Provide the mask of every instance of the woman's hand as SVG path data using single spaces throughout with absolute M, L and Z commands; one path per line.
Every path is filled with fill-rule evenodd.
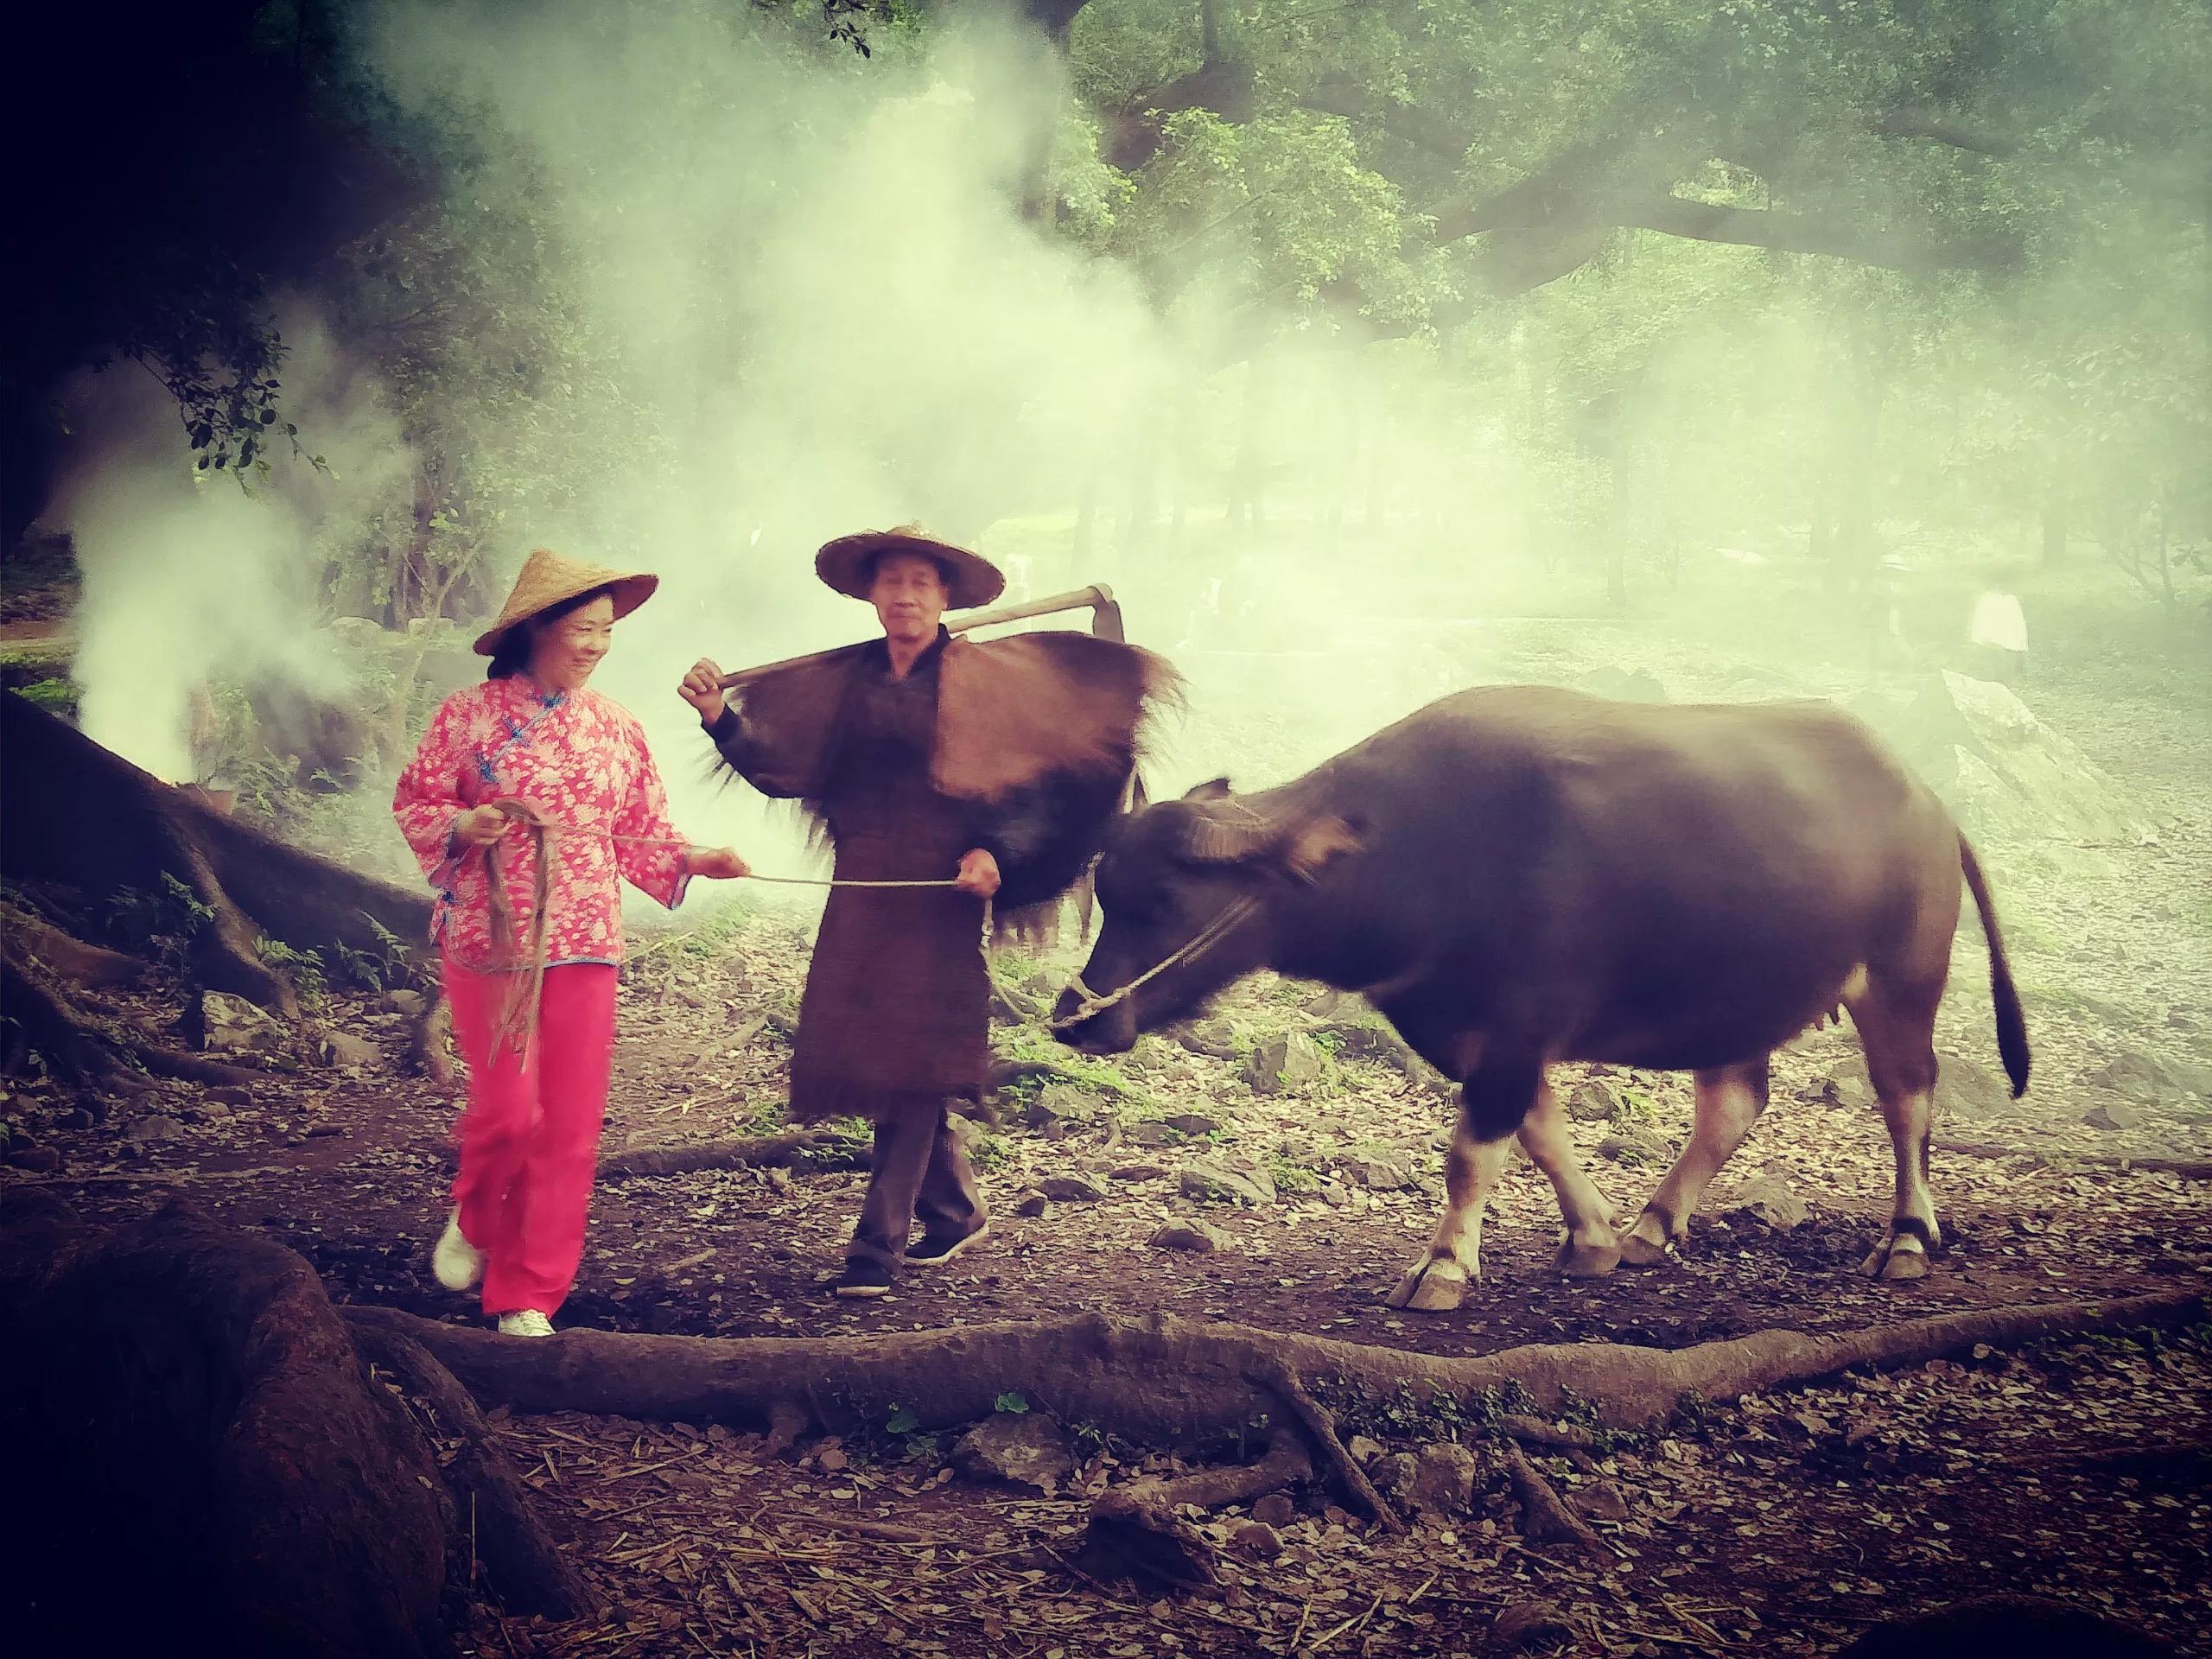
M 715 879 L 742 879 L 750 874 L 749 868 L 734 849 L 728 847 L 711 848 L 693 847 L 687 850 L 684 866 L 688 874 Z
M 727 705 L 721 686 L 721 671 L 711 659 L 701 658 L 687 674 L 679 686 L 679 695 L 694 708 L 704 725 L 711 727 L 719 721 Z
M 496 806 L 485 805 L 462 810 L 455 819 L 451 832 L 453 842 L 464 847 L 487 847 L 505 834 L 513 821 Z
M 1001 887 L 1001 874 L 995 857 L 988 850 L 978 848 L 969 851 L 961 859 L 955 884 L 959 890 L 988 899 L 994 896 Z

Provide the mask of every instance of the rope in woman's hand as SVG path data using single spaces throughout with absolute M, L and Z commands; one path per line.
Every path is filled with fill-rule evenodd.
M 688 849 L 695 844 L 687 839 L 625 835 L 604 829 L 569 824 L 548 817 L 525 802 L 504 798 L 485 804 L 524 829 L 535 857 L 532 920 L 517 984 L 511 987 L 495 1027 L 494 1049 L 510 1041 L 525 1058 L 534 1034 L 545 968 L 546 940 L 552 903 L 547 841 L 560 835 L 590 835 L 620 843 Z M 505 836 L 486 843 L 491 931 L 494 950 L 505 957 L 515 951 L 514 925 L 500 855 Z M 960 879 L 855 879 L 764 875 L 748 869 L 744 879 L 779 885 L 874 889 L 945 889 L 961 887 Z M 995 929 L 993 898 L 984 894 L 979 948 L 988 955 Z

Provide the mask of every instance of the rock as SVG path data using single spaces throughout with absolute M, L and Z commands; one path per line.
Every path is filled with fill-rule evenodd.
M 2124 1100 L 2115 1097 L 2102 1102 L 2083 1116 L 2082 1122 L 2093 1128 L 2107 1132 L 2135 1130 L 2143 1127 L 2146 1120 L 2144 1113 Z
M 1652 1131 L 1633 1125 L 1619 1126 L 1599 1143 L 1598 1154 L 1630 1167 L 1667 1165 L 1672 1161 L 1675 1153 L 1668 1141 Z
M 426 999 L 422 992 L 410 988 L 398 988 L 386 992 L 384 998 L 385 1006 L 389 1011 L 410 1017 L 420 1016 L 425 1009 Z
M 1399 1191 L 1418 1185 L 1418 1174 L 1413 1158 L 1403 1154 L 1391 1153 L 1348 1159 L 1342 1166 L 1360 1185 L 1374 1191 Z
M 1023 1121 L 1029 1128 L 1044 1130 L 1061 1122 L 1081 1123 L 1090 1122 L 1098 1116 L 1098 1103 L 1087 1092 L 1067 1082 L 1052 1082 L 1042 1088 L 1024 1109 Z
M 1121 1135 L 1133 1145 L 1149 1147 L 1159 1147 L 1173 1144 L 1179 1137 L 1166 1122 L 1157 1120 L 1138 1120 L 1122 1126 Z
M 184 1126 L 176 1118 L 155 1114 L 135 1121 L 124 1131 L 125 1138 L 149 1145 L 168 1142 L 181 1138 L 185 1133 Z
M 988 1138 L 988 1131 L 982 1123 L 958 1112 L 947 1112 L 946 1122 L 948 1130 L 963 1152 L 972 1158 L 978 1156 Z
M 81 1130 L 92 1128 L 99 1121 L 90 1110 L 79 1108 L 63 1114 L 57 1121 L 58 1128 L 73 1130 Z
M 1255 1092 L 1265 1095 L 1299 1094 L 1309 1089 L 1326 1074 L 1326 1058 L 1318 1044 L 1302 1032 L 1289 1032 L 1268 1039 L 1255 1046 L 1244 1068 L 1243 1077 Z
M 1232 1062 L 1240 1058 L 1240 1053 L 1227 1022 L 1216 1020 L 1205 1021 L 1180 1030 L 1175 1034 L 1175 1040 L 1188 1052 L 1204 1058 Z
M 1478 1471 L 1477 1459 L 1468 1448 L 1456 1442 L 1444 1441 L 1423 1445 L 1415 1457 L 1415 1470 L 1403 1496 L 1414 1510 L 1440 1517 L 1464 1512 L 1471 1504 Z
M 202 993 L 201 1011 L 207 1048 L 220 1052 L 275 1052 L 283 1046 L 283 1031 L 265 1011 L 242 997 L 222 992 L 209 991 Z
M 1783 1231 L 1794 1229 L 1808 1220 L 1808 1208 L 1780 1178 L 1768 1173 L 1746 1183 L 1739 1192 L 1737 1210 L 1752 1215 L 1769 1226 Z
M 1323 1179 L 1318 1182 L 1314 1195 L 1319 1201 L 1336 1208 L 1344 1208 L 1352 1202 L 1352 1194 L 1349 1188 L 1332 1179 Z
M 1605 1520 L 1625 1520 L 1630 1513 L 1629 1504 L 1618 1486 L 1610 1482 L 1598 1482 L 1576 1489 L 1573 1494 L 1573 1507 L 1586 1517 Z
M 780 1192 L 788 1192 L 792 1185 L 791 1173 L 788 1168 L 779 1166 L 771 1167 L 763 1172 L 767 1185 L 773 1191 Z
M 6 1161 L 10 1166 L 33 1173 L 52 1173 L 60 1170 L 61 1160 L 60 1153 L 53 1147 L 31 1145 L 15 1145 L 6 1153 Z
M 1051 1207 L 1050 1201 L 1044 1193 L 1033 1190 L 1028 1190 L 1017 1194 L 1013 1202 L 1013 1211 L 1015 1215 L 1027 1217 L 1041 1218 L 1049 1213 Z
M 1253 1504 L 1251 1513 L 1253 1520 L 1274 1529 L 1281 1529 L 1293 1524 L 1297 1517 L 1296 1505 L 1287 1492 L 1278 1491 L 1264 1495 Z
M 1135 1183 L 1166 1178 L 1169 1172 L 1165 1168 L 1156 1165 L 1143 1163 L 1135 1163 L 1116 1167 L 1109 1173 L 1111 1179 Z
M 1231 1548 L 1249 1559 L 1271 1561 L 1282 1553 L 1282 1541 L 1274 1527 L 1255 1519 L 1238 1523 L 1230 1531 L 1229 1542 Z
M 1190 1164 L 1182 1173 L 1179 1185 L 1185 1196 L 1204 1202 L 1229 1203 L 1256 1206 L 1274 1202 L 1278 1195 L 1271 1176 L 1255 1166 L 1234 1167 L 1208 1160 Z
M 1403 1069 L 1412 1052 L 1395 1031 L 1386 1025 L 1370 1020 L 1349 1022 L 1339 1020 L 1324 1028 L 1335 1039 L 1336 1052 L 1341 1058 L 1391 1064 Z
M 1382 1449 L 1380 1444 L 1369 1436 L 1355 1433 L 1346 1442 L 1346 1452 L 1354 1461 L 1363 1465 L 1370 1463 L 1382 1454 Z
M 2169 1096 L 2192 1093 L 2212 1098 L 2212 1066 L 2171 1061 L 2139 1051 L 2130 1051 L 2116 1056 L 2086 1078 L 2087 1082 L 2139 1101 L 2154 1103 Z
M 246 1088 L 237 1086 L 218 1086 L 205 1090 L 203 1099 L 209 1103 L 219 1103 L 226 1106 L 240 1108 L 251 1106 L 254 1103 L 251 1092 Z
M 1501 1611 L 1491 1625 L 1491 1637 L 1505 1651 L 1518 1652 L 1541 1644 L 1553 1644 L 1573 1637 L 1573 1630 L 1557 1605 L 1544 1600 L 1512 1603 Z
M 1094 1202 L 1107 1196 L 1107 1189 L 1086 1174 L 1074 1173 L 1045 1178 L 1038 1183 L 1038 1188 L 1046 1198 L 1065 1202 Z
M 1935 1100 L 1939 1113 L 1949 1113 L 1969 1117 L 1986 1117 L 2007 1108 L 2012 1103 L 2009 1084 L 1974 1058 L 1961 1055 L 1946 1055 L 1941 1058 Z
M 1382 1495 L 1401 1508 L 1411 1507 L 1411 1494 L 1419 1475 L 1419 1459 L 1412 1452 L 1387 1453 L 1376 1460 L 1369 1471 L 1370 1479 Z
M 1024 1486 L 1051 1495 L 1071 1475 L 1072 1462 L 1058 1425 L 1040 1413 L 999 1413 L 967 1433 L 955 1445 L 950 1457 L 953 1466 L 968 1478 Z
M 1218 1132 L 1222 1127 L 1221 1122 L 1212 1116 L 1193 1113 L 1179 1113 L 1168 1116 L 1162 1121 L 1166 1127 L 1189 1136 L 1201 1136 Z
M 375 1043 L 351 1033 L 340 1030 L 327 1030 L 321 1033 L 321 1043 L 325 1057 L 334 1065 L 345 1067 L 371 1067 L 381 1063 L 383 1053 Z
M 1206 1223 L 1194 1220 L 1164 1224 L 1154 1233 L 1148 1241 L 1149 1248 L 1185 1251 L 1195 1254 L 1209 1254 L 1231 1248 L 1231 1240 L 1227 1234 Z
M 1612 1122 L 1620 1112 L 1621 1103 L 1611 1086 L 1600 1080 L 1592 1078 L 1578 1084 L 1567 1101 L 1567 1111 L 1574 1121 L 1586 1122 Z

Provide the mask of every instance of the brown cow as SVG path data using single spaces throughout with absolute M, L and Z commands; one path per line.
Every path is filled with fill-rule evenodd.
M 1477 1278 L 1482 1208 L 1514 1134 L 1554 1186 L 1568 1232 L 1560 1265 L 1578 1276 L 1656 1262 L 1682 1240 L 1700 1197 L 1765 1106 L 1770 1051 L 1841 1007 L 1851 1012 L 1897 1154 L 1894 1218 L 1863 1270 L 1890 1280 L 1922 1277 L 1940 1235 L 1927 1180 L 1935 1017 L 1947 977 L 1964 872 L 1987 936 L 1999 1051 L 2017 1096 L 2029 1077 L 2028 1040 L 1988 893 L 1973 853 L 1941 802 L 1853 718 L 1825 703 L 1673 707 L 1610 702 L 1559 689 L 1503 686 L 1465 691 L 1430 705 L 1286 785 L 1240 798 L 1222 779 L 1124 820 L 1096 874 L 1104 923 L 1088 966 L 1057 1011 L 1062 1040 L 1096 1052 L 1127 1050 L 1139 1033 L 1185 1018 L 1221 986 L 1261 966 L 1363 992 L 1417 1052 L 1462 1084 L 1462 1109 L 1447 1155 L 1447 1207 L 1433 1240 L 1389 1298 L 1394 1306 L 1455 1307 Z M 1624 1236 L 1611 1207 L 1573 1158 L 1546 1068 L 1569 1060 L 1694 1072 L 1697 1108 L 1691 1141 Z

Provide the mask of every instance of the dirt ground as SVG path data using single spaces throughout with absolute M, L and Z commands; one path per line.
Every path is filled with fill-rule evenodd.
M 874 1304 L 825 1296 L 865 1177 L 849 1168 L 712 1172 L 604 1181 L 566 1325 L 721 1336 L 856 1334 L 1097 1310 L 1219 1319 L 1440 1354 L 1480 1354 L 1527 1341 L 1603 1340 L 1674 1346 L 1777 1327 L 1840 1331 L 1951 1311 L 2203 1287 L 2212 1268 L 2212 1183 L 2120 1166 L 2131 1157 L 2205 1158 L 2212 1125 L 2212 828 L 2201 788 L 2212 753 L 2200 731 L 2152 742 L 2126 707 L 2056 680 L 2037 695 L 2103 764 L 2125 770 L 2164 815 L 2156 840 L 2046 868 L 2033 847 L 1985 847 L 2025 991 L 2038 1070 L 2025 1100 L 2004 1096 L 1979 941 L 1963 938 L 1939 1036 L 1949 1082 L 1938 1136 L 2022 1155 L 1936 1154 L 1944 1249 L 1920 1283 L 1870 1283 L 1854 1271 L 1888 1211 L 1891 1156 L 1846 1027 L 1777 1056 L 1772 1109 L 1716 1185 L 1679 1262 L 1578 1283 L 1551 1270 L 1557 1213 L 1541 1178 L 1517 1158 L 1491 1212 L 1483 1284 L 1455 1313 L 1398 1313 L 1381 1300 L 1435 1222 L 1448 1103 L 1351 1006 L 1272 980 L 1240 986 L 1187 1038 L 1152 1037 L 1114 1066 L 1057 1052 L 1033 1018 L 994 1027 L 1004 1058 L 1060 1069 L 1001 1089 L 975 1141 L 995 1211 L 990 1243 Z M 507 1618 L 479 1595 L 467 1643 L 484 1655 L 1012 1654 L 1028 1659 L 1169 1654 L 1826 1654 L 1879 1620 L 1986 1593 L 2025 1590 L 2075 1598 L 2202 1652 L 2212 1590 L 2212 1328 L 2047 1344 L 1700 1408 L 1584 1466 L 1541 1464 L 1616 1553 L 1606 1564 L 1526 1546 L 1503 1480 L 1479 1481 L 1471 1505 L 1392 1537 L 1310 1495 L 1268 1543 L 1229 1548 L 1219 1593 L 1145 1604 L 1087 1585 L 1065 1565 L 1090 1493 L 1162 1459 L 1069 1423 L 1077 1471 L 1058 1492 L 1022 1492 L 953 1478 L 947 1438 L 897 1433 L 807 1443 L 783 1459 L 724 1426 L 498 1414 L 500 1432 L 607 1611 L 569 1626 Z M 466 1321 L 474 1311 L 430 1280 L 426 1249 L 442 1219 L 454 1100 L 404 1069 L 404 1020 L 379 994 L 334 992 L 316 1017 L 372 1048 L 236 1090 L 170 1084 L 97 1124 L 36 1080 L 15 1085 L 5 1109 L 19 1141 L 59 1153 L 58 1171 L 0 1170 L 97 1215 L 140 1211 L 173 1192 L 302 1250 L 337 1297 Z M 680 1144 L 775 1128 L 809 927 L 804 910 L 739 904 L 639 935 L 623 982 L 620 1046 L 605 1148 Z M 1632 1214 L 1688 1127 L 1687 1079 L 1564 1068 L 1556 1086 L 1608 1116 L 1575 1122 L 1576 1142 L 1611 1198 Z M 1348 1425 L 1386 1453 L 1470 1430 L 1413 1402 Z M 1013 1004 L 1034 1011 L 1071 957 L 997 963 Z M 1199 1218 L 1225 1235 L 1205 1255 L 1152 1247 L 1162 1223 Z M 1269 1087 L 1268 1051 L 1288 1045 L 1293 1081 Z M 1259 1202 L 1232 1202 L 1222 1170 L 1258 1183 Z M 160 1026 L 175 1008 L 147 998 L 124 1009 Z M 1244 1510 L 1202 1523 L 1225 1543 Z

